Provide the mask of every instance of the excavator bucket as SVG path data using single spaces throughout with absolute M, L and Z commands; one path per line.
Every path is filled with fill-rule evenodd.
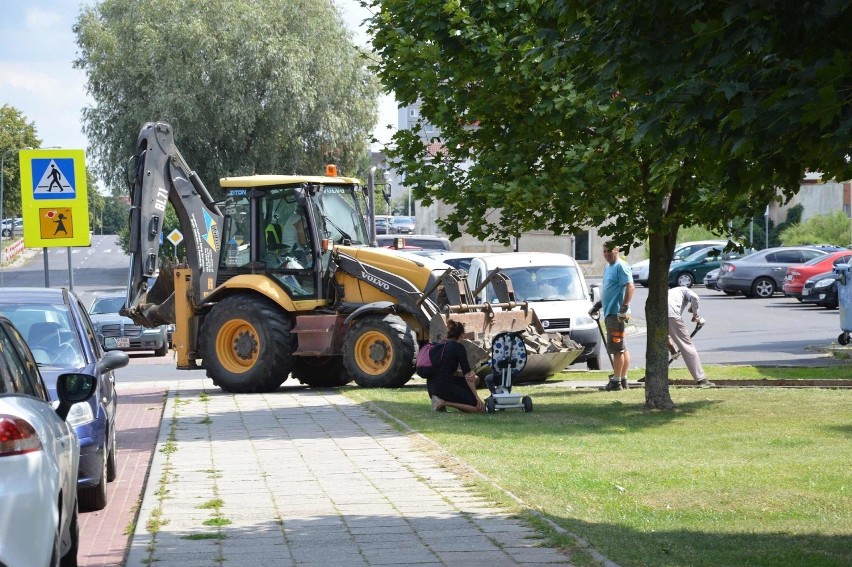
M 490 304 L 484 304 L 480 310 L 435 315 L 429 325 L 430 340 L 437 341 L 446 337 L 447 322 L 450 318 L 465 324 L 465 334 L 462 341 L 467 351 L 468 359 L 477 375 L 483 377 L 490 373 L 491 345 L 494 337 L 500 332 L 526 330 L 523 336 L 527 351 L 527 363 L 523 370 L 512 380 L 516 382 L 541 381 L 567 367 L 582 353 L 584 347 L 557 333 L 546 333 L 533 310 L 525 306 L 495 311 Z

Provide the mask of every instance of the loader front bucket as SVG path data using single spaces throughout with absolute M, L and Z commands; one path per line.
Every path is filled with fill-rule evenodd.
M 430 323 L 430 341 L 437 341 L 446 338 L 447 320 L 452 319 L 465 324 L 465 334 L 462 342 L 465 346 L 471 366 L 481 378 L 492 372 L 489 364 L 493 339 L 499 332 L 526 330 L 523 336 L 527 351 L 527 365 L 513 380 L 519 382 L 541 381 L 565 368 L 583 352 L 582 346 L 557 333 L 545 333 L 534 311 L 528 308 L 520 308 L 498 311 L 483 306 L 482 310 L 435 315 Z

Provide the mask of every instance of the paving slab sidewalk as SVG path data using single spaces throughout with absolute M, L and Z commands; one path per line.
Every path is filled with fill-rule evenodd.
M 285 389 L 269 394 L 228 394 L 197 381 L 172 389 L 167 400 L 157 446 L 126 565 L 169 567 L 299 565 L 500 565 L 571 564 L 569 558 L 557 550 L 541 546 L 536 532 L 505 512 L 469 493 L 461 479 L 416 447 L 413 441 L 363 406 L 331 390 Z

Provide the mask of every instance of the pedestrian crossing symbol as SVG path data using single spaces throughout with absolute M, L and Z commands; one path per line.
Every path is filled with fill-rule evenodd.
M 37 200 L 72 199 L 76 198 L 76 189 L 74 165 L 74 160 L 70 158 L 50 158 L 46 159 L 32 159 L 33 180 L 35 181 L 33 188 L 33 197 Z

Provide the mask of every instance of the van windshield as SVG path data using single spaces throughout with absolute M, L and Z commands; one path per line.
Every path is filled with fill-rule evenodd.
M 511 279 L 517 301 L 557 301 L 586 299 L 581 282 L 581 276 L 575 266 L 537 266 L 502 269 L 501 271 Z M 495 297 L 495 292 L 489 283 L 488 297 Z

